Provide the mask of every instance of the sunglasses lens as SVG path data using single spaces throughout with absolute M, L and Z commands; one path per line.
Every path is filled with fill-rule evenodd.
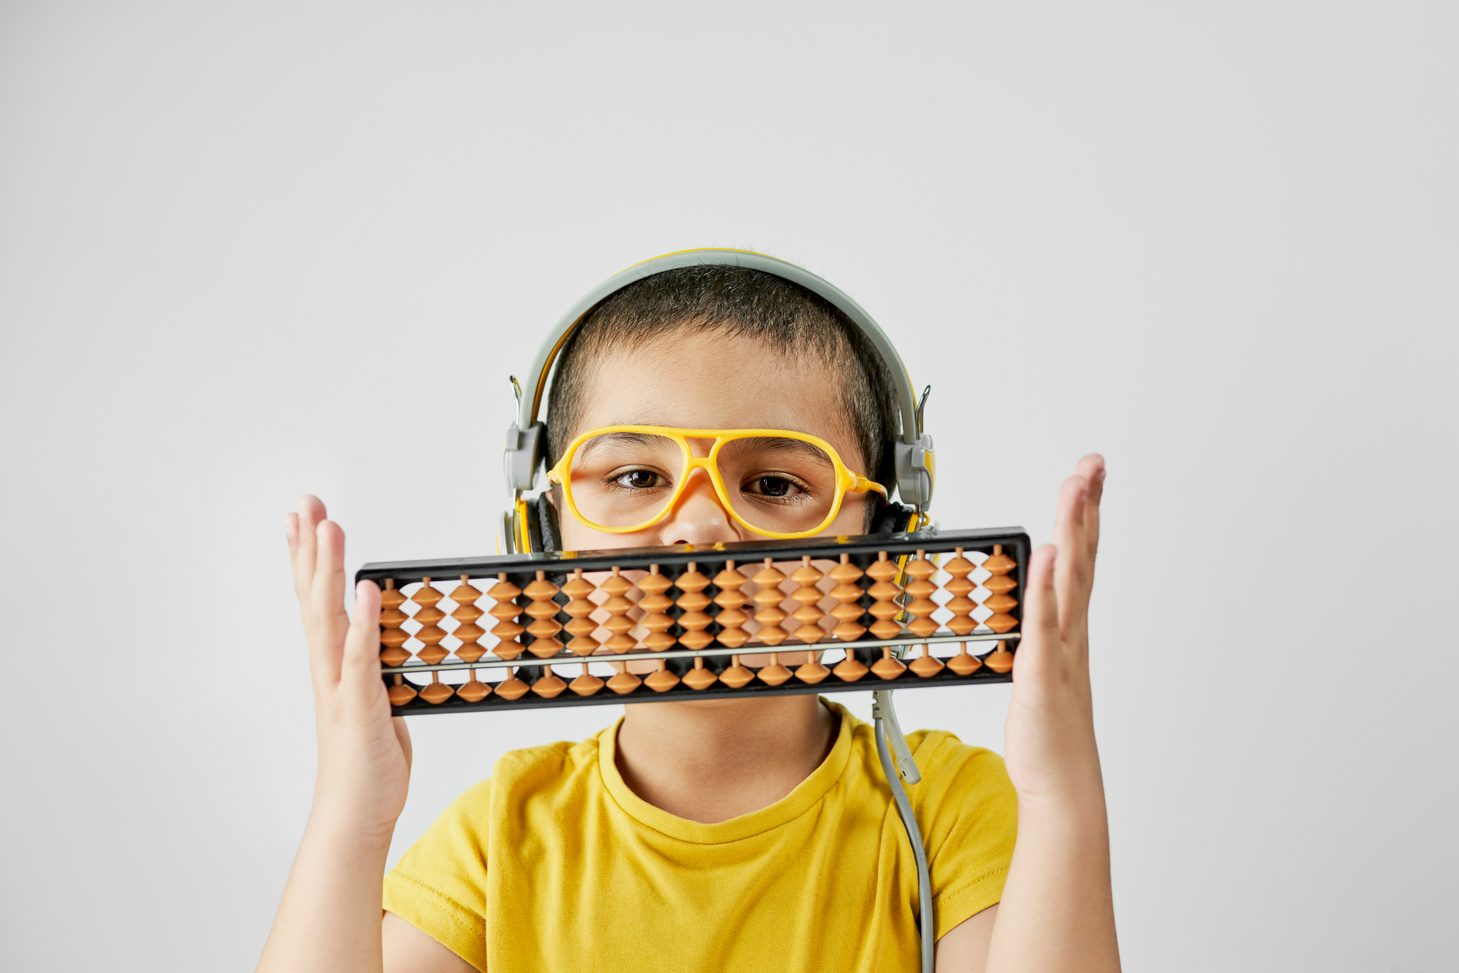
M 585 441 L 573 455 L 569 471 L 571 497 L 583 517 L 592 524 L 609 528 L 631 528 L 653 520 L 669 503 L 683 473 L 685 452 L 672 438 L 647 434 L 619 432 L 602 434 Z
M 725 443 L 718 456 L 718 467 L 735 513 L 746 522 L 760 529 L 783 533 L 795 533 L 817 529 L 829 517 L 838 497 L 836 464 L 823 449 L 802 440 L 772 436 L 742 438 Z

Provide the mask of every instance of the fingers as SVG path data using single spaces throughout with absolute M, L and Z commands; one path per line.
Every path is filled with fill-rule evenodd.
M 311 587 L 311 608 L 316 618 L 321 620 L 344 614 L 343 600 L 345 587 L 344 566 L 344 533 L 337 523 L 325 519 L 316 529 L 316 559 Z
M 1041 682 L 1049 670 L 1050 663 L 1049 654 L 1056 651 L 1061 643 L 1058 597 L 1055 586 L 1055 567 L 1058 551 L 1054 545 L 1043 545 L 1034 552 L 1030 559 L 1022 626 L 1023 640 L 1018 647 L 1019 661 L 1015 668 L 1015 679 L 1022 677 L 1033 684 Z
M 1065 626 L 1077 624 L 1087 611 L 1088 594 L 1092 579 L 1092 563 L 1089 558 L 1085 533 L 1085 516 L 1089 486 L 1087 479 L 1077 474 L 1065 480 L 1060 489 L 1056 509 L 1054 541 L 1058 551 L 1053 580 Z
M 299 500 L 297 513 L 286 516 L 286 536 L 289 541 L 296 595 L 300 600 L 301 608 L 307 610 L 307 601 L 315 568 L 317 543 L 316 532 L 317 525 L 325 519 L 326 513 L 323 503 L 316 497 L 305 493 Z
M 1086 477 L 1089 483 L 1089 492 L 1084 517 L 1087 548 L 1091 560 L 1096 556 L 1099 538 L 1100 518 L 1100 507 L 1105 480 L 1106 466 L 1104 458 L 1099 453 L 1091 453 L 1081 459 L 1077 468 L 1077 473 Z
M 380 673 L 379 641 L 380 590 L 373 582 L 363 581 L 356 586 L 355 612 L 345 636 L 340 673 L 341 688 L 360 706 L 371 706 L 384 691 Z
M 311 650 L 331 683 L 338 680 L 344 638 L 351 621 L 344 607 L 344 534 L 337 524 L 327 520 L 319 524 L 315 532 L 317 557 L 306 601 L 306 628 L 310 634 Z

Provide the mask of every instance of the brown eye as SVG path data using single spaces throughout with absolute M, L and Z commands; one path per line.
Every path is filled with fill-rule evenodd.
M 631 470 L 617 476 L 614 481 L 620 485 L 634 489 L 647 489 L 659 485 L 660 476 L 652 471 L 639 469 L 640 470 Z
M 753 479 L 745 485 L 745 492 L 758 496 L 780 499 L 793 497 L 804 492 L 803 488 L 792 480 L 786 477 L 778 475 L 762 475 Z

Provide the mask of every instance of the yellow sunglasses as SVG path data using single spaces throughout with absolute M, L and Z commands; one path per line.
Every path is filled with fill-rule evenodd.
M 846 494 L 888 493 L 883 486 L 849 470 L 828 441 L 800 432 L 769 429 L 693 429 L 640 425 L 614 425 L 591 430 L 574 439 L 548 474 L 548 481 L 559 486 L 569 511 L 588 528 L 609 533 L 629 533 L 649 528 L 667 516 L 684 492 L 693 470 L 704 469 L 723 508 L 737 523 L 759 535 L 784 539 L 807 537 L 823 532 L 837 517 Z M 690 440 L 712 443 L 706 456 L 695 456 Z

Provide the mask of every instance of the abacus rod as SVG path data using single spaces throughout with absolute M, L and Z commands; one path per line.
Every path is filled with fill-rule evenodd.
M 556 665 L 584 662 L 622 662 L 739 655 L 790 654 L 810 651 L 839 650 L 932 644 L 999 641 L 1016 642 L 1022 637 L 1016 631 L 1003 634 L 936 635 L 925 637 L 901 637 L 883 640 L 831 641 L 803 644 L 781 643 L 776 646 L 748 644 L 737 648 L 715 647 L 696 650 L 676 649 L 657 652 L 647 651 L 618 654 L 607 653 L 583 656 L 567 653 L 545 658 L 523 654 L 511 660 L 483 659 L 473 663 L 458 661 L 433 664 L 418 663 L 395 667 L 382 667 L 382 674 L 404 674 L 467 669 Z

